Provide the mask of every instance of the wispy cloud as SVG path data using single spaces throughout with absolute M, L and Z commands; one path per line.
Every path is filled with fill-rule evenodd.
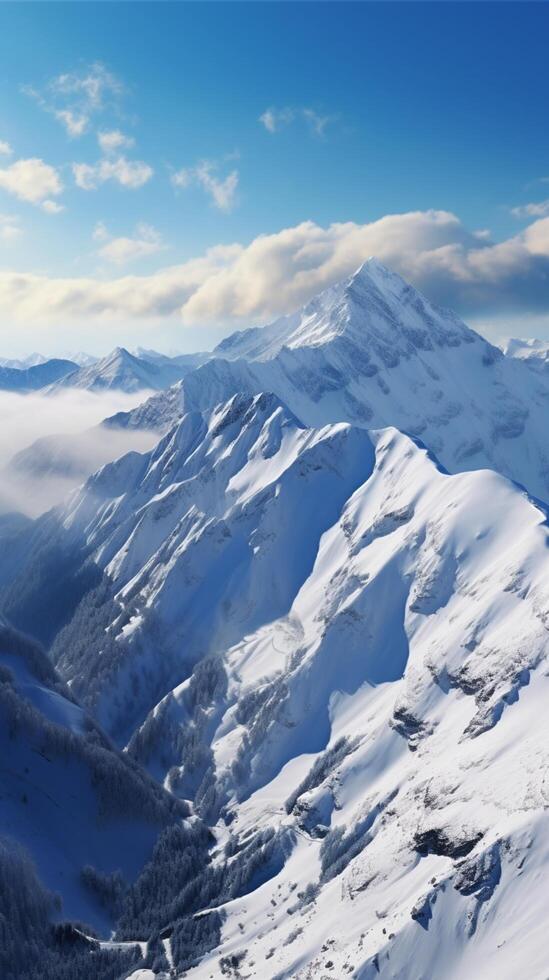
M 305 119 L 310 129 L 315 135 L 320 137 L 324 136 L 327 126 L 336 120 L 336 116 L 325 115 L 321 115 L 314 110 L 309 108 L 305 108 L 302 110 L 304 119 Z
M 303 121 L 313 136 L 320 137 L 324 136 L 329 125 L 337 120 L 337 115 L 324 115 L 309 107 L 285 107 L 280 108 L 270 107 L 259 117 L 259 121 L 269 133 L 274 134 L 280 131 L 296 121 Z
M 63 125 L 68 135 L 72 138 L 80 137 L 88 130 L 93 116 L 102 112 L 109 107 L 117 108 L 124 89 L 122 82 L 100 62 L 94 62 L 79 72 L 63 73 L 47 81 L 42 88 L 26 85 L 22 87 L 23 92 L 30 97 L 45 111 L 53 115 L 55 119 Z
M 511 213 L 516 217 L 520 219 L 524 219 L 540 217 L 544 217 L 549 215 L 549 199 L 538 202 L 533 202 L 511 208 Z
M 137 224 L 133 237 L 111 237 L 104 223 L 100 222 L 96 226 L 92 236 L 95 241 L 103 243 L 98 250 L 98 255 L 105 260 L 116 265 L 124 265 L 156 253 L 165 248 L 161 234 L 153 227 L 145 223 Z
M 152 167 L 143 161 L 137 160 L 130 160 L 123 156 L 103 159 L 94 164 L 76 163 L 72 165 L 73 174 L 76 184 L 82 189 L 88 191 L 96 190 L 99 186 L 107 182 L 112 181 L 127 189 L 135 190 L 141 187 L 151 179 L 154 172 Z
M 8 142 L 4 141 L 0 141 L 0 155 L 8 156 L 12 155 L 13 151 L 11 146 Z
M 0 241 L 7 242 L 13 240 L 21 235 L 21 229 L 18 217 L 13 215 L 0 214 Z
M 135 139 L 124 134 L 120 130 L 116 130 L 102 131 L 98 133 L 98 142 L 101 149 L 106 155 L 124 149 L 131 149 L 135 144 Z
M 273 134 L 293 122 L 296 116 L 296 111 L 289 107 L 278 109 L 273 107 L 268 109 L 259 117 L 259 121 L 265 128 L 269 132 Z
M 57 169 L 38 158 L 29 158 L 16 161 L 6 168 L 0 168 L 0 187 L 20 199 L 38 206 L 42 206 L 44 210 L 51 211 L 53 202 L 51 198 L 61 195 L 63 189 L 63 185 Z M 53 210 L 59 210 L 61 206 L 55 205 Z
M 238 170 L 234 169 L 222 179 L 217 174 L 220 165 L 217 161 L 203 160 L 193 167 L 179 170 L 173 174 L 171 180 L 174 187 L 183 189 L 193 186 L 200 186 L 210 198 L 214 206 L 220 210 L 228 213 L 235 208 L 239 177 Z
M 79 114 L 68 109 L 66 110 L 58 110 L 54 111 L 55 118 L 64 125 L 68 135 L 72 137 L 78 137 L 84 134 L 88 128 L 89 119 L 87 115 Z
M 56 201 L 49 199 L 44 200 L 41 206 L 44 211 L 49 214 L 58 214 L 65 210 L 65 206 Z

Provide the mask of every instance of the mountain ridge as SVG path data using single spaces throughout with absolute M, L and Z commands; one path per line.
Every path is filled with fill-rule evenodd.
M 400 277 L 370 260 L 351 278 L 323 292 L 302 310 L 272 325 L 233 335 L 217 347 L 212 356 L 166 392 L 154 396 L 132 411 L 106 420 L 106 426 L 151 428 L 165 431 L 188 410 L 207 410 L 238 392 L 274 391 L 304 424 L 315 427 L 341 420 L 372 429 L 392 425 L 422 439 L 450 472 L 490 467 L 523 484 L 538 498 L 549 499 L 549 457 L 546 450 L 545 415 L 549 397 L 549 379 L 533 376 L 527 365 L 505 355 L 448 311 L 433 306 Z

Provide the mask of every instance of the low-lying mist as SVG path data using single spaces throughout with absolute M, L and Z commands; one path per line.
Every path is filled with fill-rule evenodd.
M 0 391 L 0 514 L 16 512 L 31 517 L 36 517 L 58 503 L 76 486 L 99 467 L 131 450 L 142 452 L 151 448 L 159 437 L 154 432 L 99 428 L 99 423 L 115 413 L 129 410 L 149 396 L 149 391 L 130 394 L 119 392 L 92 392 L 69 389 L 55 394 L 32 393 L 23 395 Z

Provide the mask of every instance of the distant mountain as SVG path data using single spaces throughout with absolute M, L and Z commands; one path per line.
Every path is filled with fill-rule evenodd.
M 89 365 L 72 372 L 61 379 L 51 390 L 58 390 L 69 387 L 95 391 L 114 389 L 130 393 L 142 390 L 163 390 L 176 382 L 187 372 L 187 368 L 175 364 L 169 359 L 152 360 L 136 357 L 124 348 L 118 347 L 107 356 Z
M 95 356 L 83 351 L 78 351 L 74 352 L 67 352 L 65 355 L 68 359 L 76 363 L 80 367 L 89 366 L 95 363 L 99 360 L 99 357 Z
M 190 370 L 209 359 L 212 355 L 208 352 L 204 352 L 188 354 L 166 354 L 142 347 L 138 347 L 131 351 L 134 356 L 152 363 L 175 365 L 187 368 Z
M 77 365 L 72 361 L 60 359 L 50 359 L 31 366 L 18 368 L 10 367 L 0 367 L 0 390 L 24 393 L 32 391 L 37 391 L 53 384 L 64 378 L 76 369 Z
M 549 456 L 547 448 L 546 421 L 549 398 L 549 379 L 534 377 L 526 364 L 506 355 L 464 324 L 452 312 L 436 307 L 405 281 L 376 260 L 369 260 L 352 276 L 322 293 L 298 312 L 271 325 L 234 334 L 219 345 L 211 358 L 168 391 L 158 394 L 131 412 L 109 419 L 109 425 L 168 429 L 185 411 L 206 410 L 240 392 L 274 391 L 303 423 L 314 426 L 340 421 L 371 428 L 392 425 L 421 439 L 450 472 L 489 467 L 525 485 L 536 496 L 549 500 Z
M 23 358 L 18 359 L 16 358 L 0 358 L 0 367 L 4 367 L 18 369 L 26 369 L 45 362 L 50 359 L 37 352 L 34 352 Z
M 549 373 L 549 341 L 545 341 L 534 339 L 519 339 L 513 338 L 505 342 L 502 348 L 505 354 L 509 357 L 518 359 L 527 364 L 527 366 L 543 374 Z

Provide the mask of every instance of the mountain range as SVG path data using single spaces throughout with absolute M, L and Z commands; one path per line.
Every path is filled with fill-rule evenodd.
M 97 470 L 57 508 L 11 529 L 0 573 L 0 604 L 7 624 L 0 633 L 6 690 L 20 722 L 4 734 L 12 768 L 0 776 L 0 827 L 28 853 L 19 860 L 45 891 L 35 942 L 47 949 L 53 978 L 62 960 L 54 924 L 69 918 L 74 953 L 66 977 L 161 978 L 405 978 L 546 978 L 545 927 L 549 853 L 546 702 L 549 652 L 548 447 L 546 429 L 549 382 L 521 356 L 501 351 L 376 261 L 370 259 L 356 274 L 320 294 L 303 309 L 270 325 L 231 335 L 212 352 L 181 363 L 179 379 L 132 410 L 104 421 L 105 430 L 149 432 L 153 448 L 129 452 Z M 143 375 L 140 359 L 123 351 L 78 373 L 87 386 Z M 97 822 L 96 752 L 101 754 L 110 820 Z M 33 756 L 37 739 L 46 740 L 48 761 Z M 92 797 L 79 788 L 82 772 L 91 772 Z M 63 911 L 47 906 L 49 892 L 58 891 Z M 155 364 L 165 380 L 175 365 Z
M 36 353 L 23 360 L 0 360 L 0 390 L 24 392 L 46 389 L 49 394 L 68 388 L 83 389 L 91 392 L 114 390 L 130 393 L 141 391 L 158 391 L 169 387 L 184 376 L 204 359 L 205 355 L 179 355 L 172 357 L 139 348 L 133 354 L 122 347 L 118 347 L 101 359 L 82 353 L 74 354 L 71 359 L 46 358 Z

